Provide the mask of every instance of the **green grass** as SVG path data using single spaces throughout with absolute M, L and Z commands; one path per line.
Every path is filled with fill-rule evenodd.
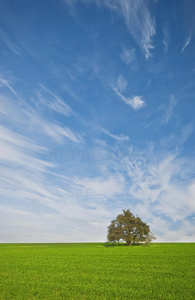
M 149 247 L 137 246 L 128 247 L 124 246 L 112 247 L 105 247 L 102 243 L 87 244 L 0 244 L 0 299 L 101 299 L 191 299 L 195 299 L 195 282 L 194 278 L 195 254 L 195 243 L 178 244 L 174 243 L 153 244 Z

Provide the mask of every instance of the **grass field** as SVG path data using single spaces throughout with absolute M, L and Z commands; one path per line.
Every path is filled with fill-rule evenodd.
M 0 244 L 0 299 L 101 299 L 195 299 L 195 275 L 194 271 L 195 261 L 195 243 L 183 243 L 179 244 L 173 243 L 153 244 L 149 247 L 139 246 L 126 247 L 126 246 L 107 247 L 103 244 L 99 243 L 81 244 Z

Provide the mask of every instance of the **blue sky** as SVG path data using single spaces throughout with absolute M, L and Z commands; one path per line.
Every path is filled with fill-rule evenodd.
M 66 242 L 105 241 L 109 222 L 123 210 L 128 208 L 148 223 L 157 236 L 157 241 L 195 241 L 195 145 L 194 141 L 195 85 L 195 2 L 188 0 L 147 0 L 47 0 L 25 1 L 2 0 L 0 20 L 0 203 L 0 242 Z

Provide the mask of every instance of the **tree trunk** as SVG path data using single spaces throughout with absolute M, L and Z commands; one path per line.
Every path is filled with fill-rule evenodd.
M 127 246 L 131 246 L 131 241 L 127 241 Z

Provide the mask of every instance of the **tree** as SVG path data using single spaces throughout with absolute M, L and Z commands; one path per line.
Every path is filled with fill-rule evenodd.
M 156 239 L 156 237 L 154 233 L 153 232 L 149 232 L 150 233 L 146 236 L 146 240 L 145 241 L 147 246 L 152 240 Z
M 112 220 L 110 225 L 108 227 L 108 236 L 107 236 L 109 241 L 114 242 L 118 242 L 118 245 L 121 238 L 121 229 L 116 221 L 117 220 Z
M 136 217 L 131 213 L 129 209 L 127 210 L 123 210 L 123 213 L 118 215 L 115 220 L 112 220 L 110 225 L 108 227 L 108 231 L 107 240 L 111 242 L 118 242 L 118 244 L 121 239 L 127 243 L 127 246 L 131 246 L 132 243 L 137 244 L 135 243 L 144 242 L 148 244 L 155 238 L 154 234 L 150 231 L 150 229 L 149 225 L 145 223 L 137 216 Z

